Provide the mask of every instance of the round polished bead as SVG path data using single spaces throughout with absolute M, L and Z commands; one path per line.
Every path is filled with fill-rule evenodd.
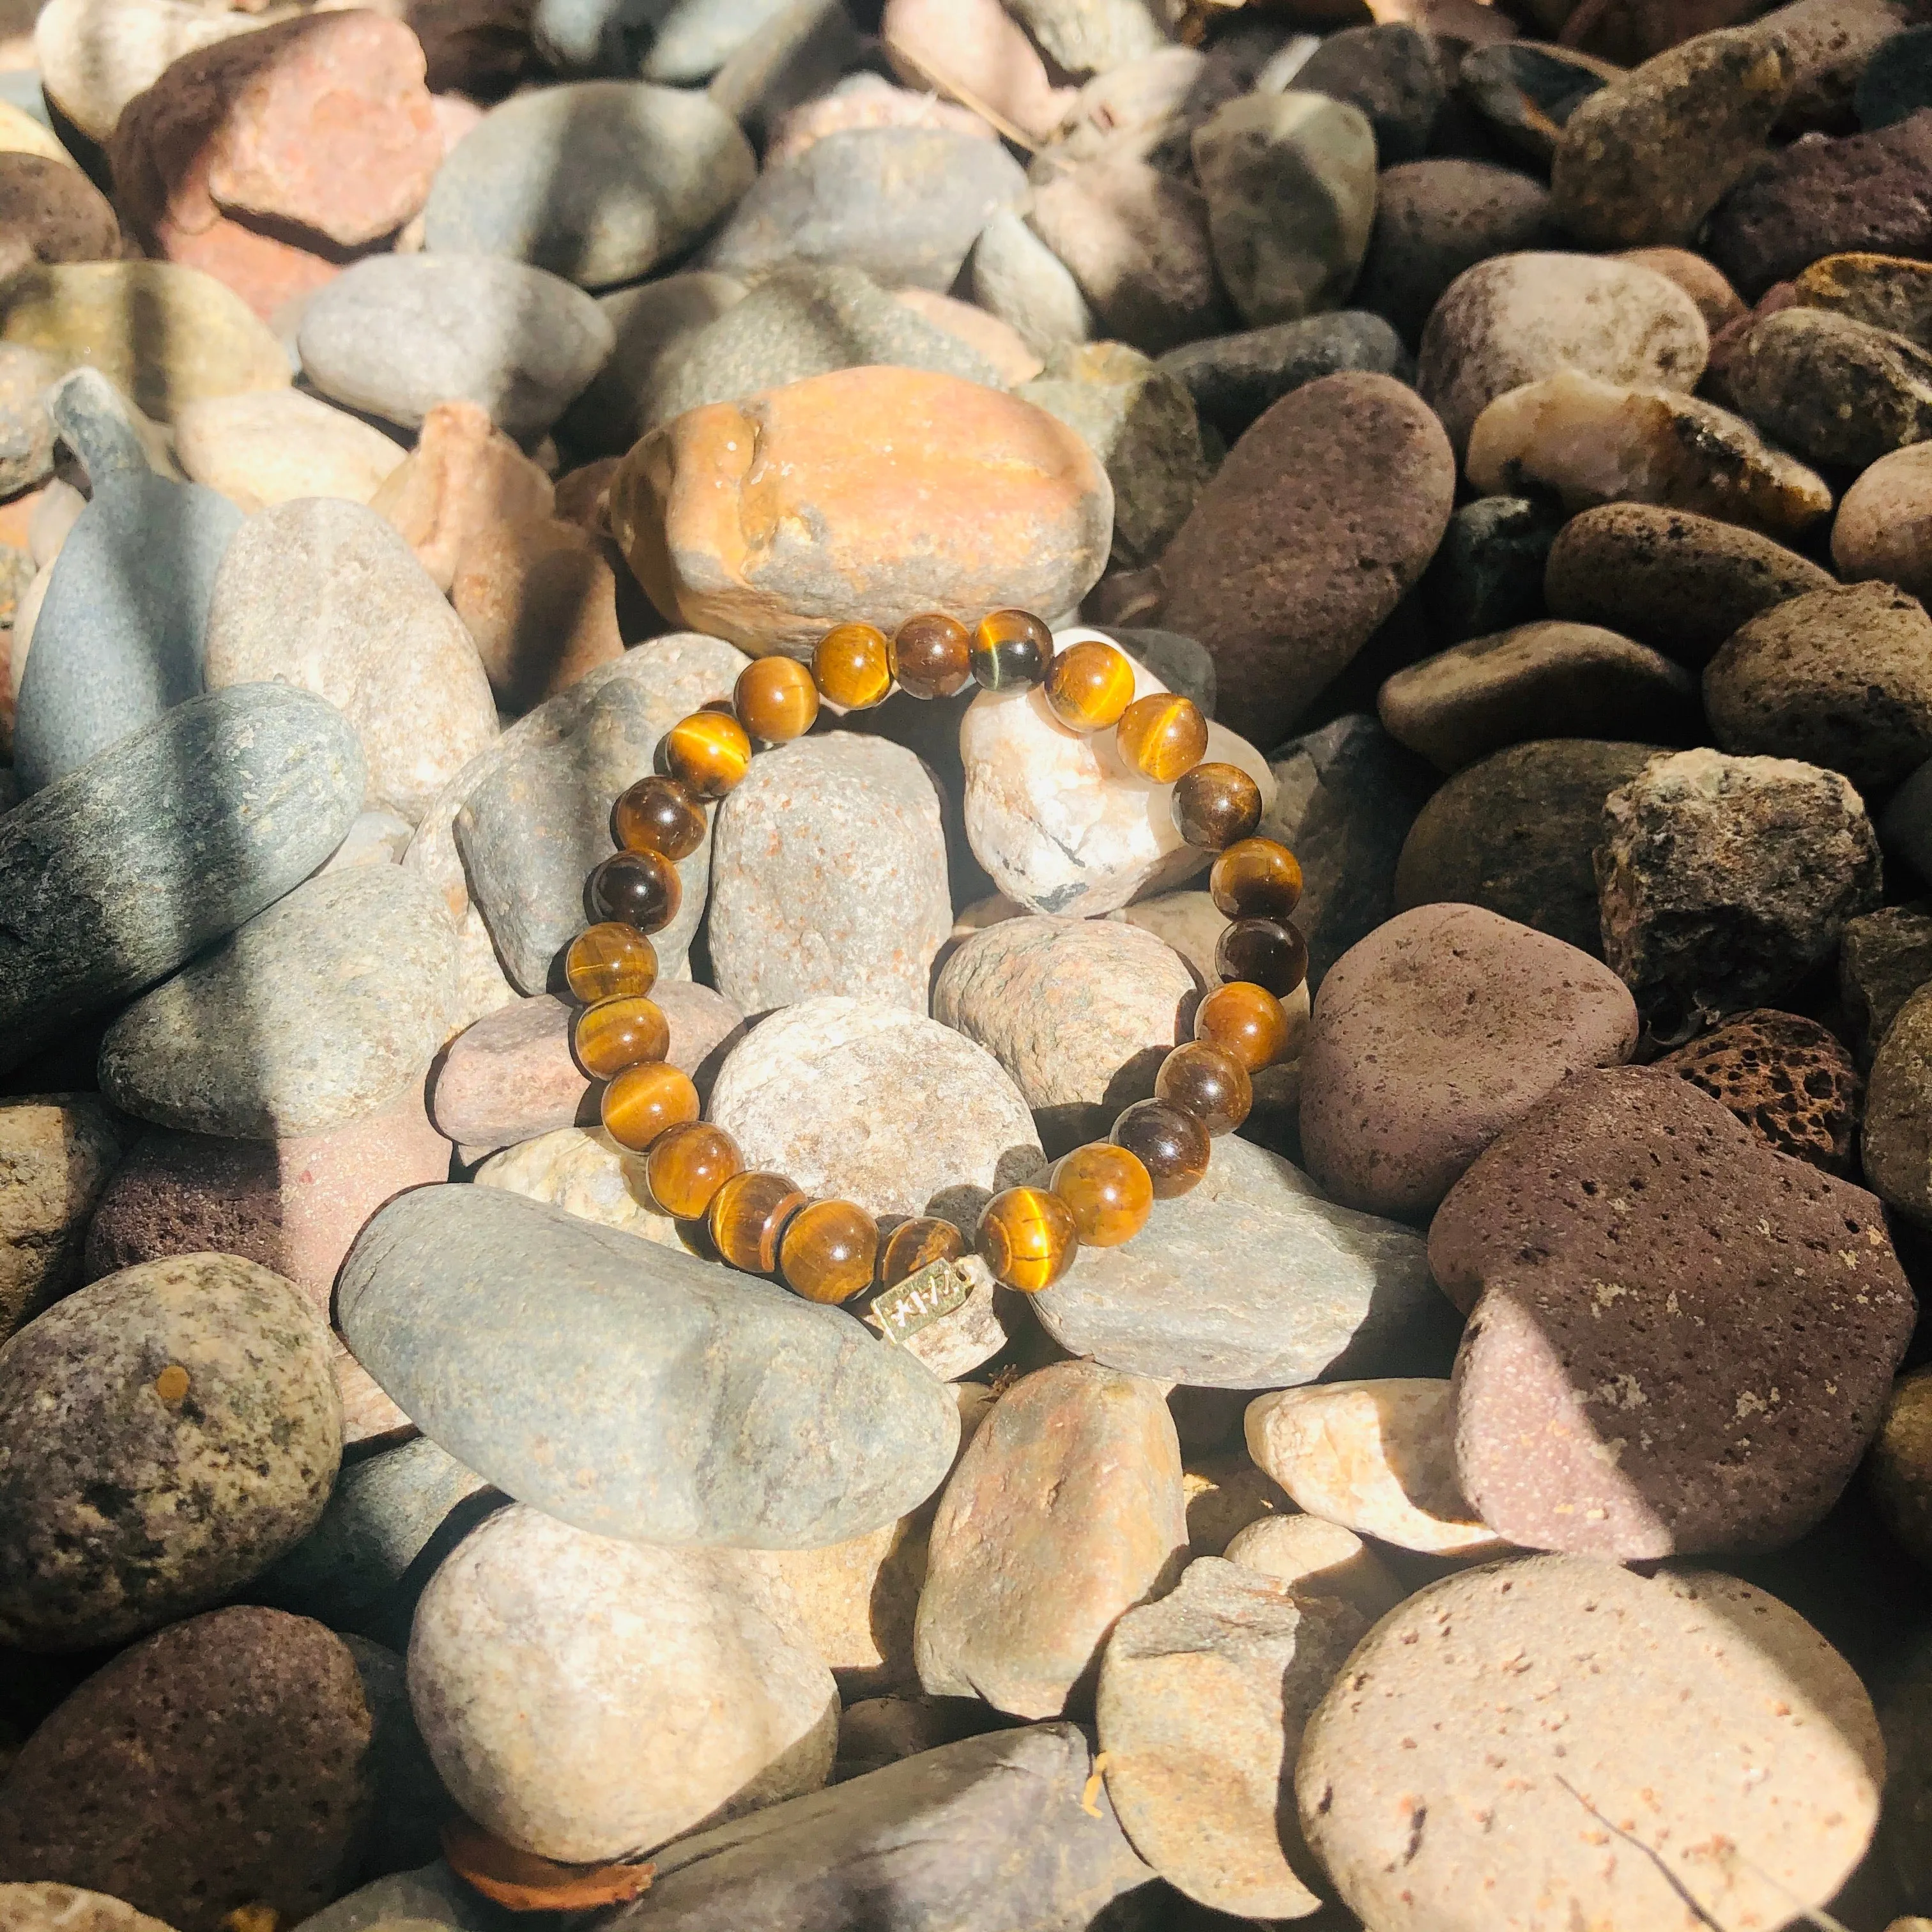
M 590 1078 L 610 1080 L 627 1067 L 664 1059 L 669 1045 L 669 1024 L 662 1010 L 647 997 L 619 995 L 586 1006 L 576 1014 L 572 1030 L 572 1051 L 579 1066 Z
M 688 1076 L 662 1060 L 628 1066 L 614 1077 L 604 1090 L 601 1108 L 603 1126 L 620 1145 L 634 1152 L 645 1152 L 668 1128 L 697 1120 L 700 1110 L 698 1094 Z
M 1237 919 L 1222 929 L 1216 950 L 1216 970 L 1224 980 L 1252 982 L 1281 1000 L 1294 991 L 1306 978 L 1308 961 L 1306 945 L 1298 928 L 1288 922 L 1256 917 Z
M 1120 755 L 1127 764 L 1144 777 L 1163 784 L 1178 781 L 1200 762 L 1207 746 L 1207 724 L 1193 700 L 1178 694 L 1159 692 L 1140 699 L 1129 705 L 1117 726 L 1117 744 Z
M 1040 686 L 1047 676 L 1054 656 L 1052 630 L 1040 619 L 1025 611 L 1005 609 L 982 617 L 974 632 L 969 654 L 972 676 L 983 689 L 996 692 Z
M 1160 1099 L 1141 1101 L 1124 1110 L 1113 1123 L 1110 1138 L 1137 1156 L 1148 1172 L 1156 1198 L 1170 1199 L 1189 1192 L 1204 1178 L 1210 1155 L 1210 1141 L 1204 1126 L 1192 1114 Z
M 755 1171 L 733 1175 L 721 1185 L 706 1211 L 706 1227 L 722 1258 L 744 1272 L 770 1274 L 776 1270 L 781 1237 L 792 1215 L 806 1205 L 808 1197 L 788 1177 L 767 1171 Z
M 724 1129 L 700 1121 L 670 1128 L 658 1138 L 645 1159 L 645 1181 L 652 1200 L 662 1212 L 677 1220 L 690 1220 L 704 1216 L 723 1183 L 743 1170 L 743 1159 L 736 1142 Z
M 1233 1131 L 1246 1118 L 1252 1102 L 1252 1088 L 1247 1070 L 1235 1058 L 1212 1043 L 1195 1041 L 1178 1046 L 1166 1057 L 1156 1078 L 1155 1097 L 1194 1115 L 1212 1137 Z
M 1250 1075 L 1277 1062 L 1287 1047 L 1289 1029 L 1286 1012 L 1280 1000 L 1259 985 L 1236 980 L 1216 987 L 1202 1000 L 1195 1014 L 1193 1031 L 1196 1040 L 1215 1045 L 1239 1062 Z
M 1218 851 L 1251 836 L 1260 824 L 1264 805 L 1256 781 L 1238 766 L 1220 760 L 1198 764 L 1177 781 L 1170 800 L 1172 821 L 1185 842 L 1199 849 Z
M 892 1287 L 932 1262 L 957 1259 L 967 1252 L 964 1239 L 954 1223 L 935 1217 L 923 1216 L 903 1221 L 885 1237 L 880 1248 L 876 1273 L 877 1285 L 881 1288 Z
M 653 854 L 675 862 L 689 855 L 702 843 L 706 828 L 704 815 L 682 784 L 671 778 L 655 774 L 638 781 L 620 796 L 612 809 L 611 828 L 614 842 L 626 852 Z
M 744 778 L 752 758 L 751 740 L 743 725 L 728 711 L 706 708 L 686 717 L 672 727 L 658 742 L 654 758 L 660 773 L 680 784 L 694 798 L 712 801 L 726 796 Z
M 1116 1246 L 1133 1238 L 1148 1220 L 1154 1196 L 1151 1179 L 1143 1162 L 1127 1148 L 1108 1142 L 1094 1142 L 1076 1149 L 1058 1161 L 1048 1175 L 1048 1186 L 1071 1211 L 1080 1245 L 1099 1248 Z
M 1252 837 L 1242 839 L 1222 852 L 1210 868 L 1208 887 L 1217 908 L 1227 918 L 1286 919 L 1294 909 L 1302 894 L 1303 876 L 1298 862 L 1286 847 L 1270 838 Z
M 772 745 L 791 742 L 810 731 L 820 709 L 819 692 L 810 669 L 798 660 L 782 655 L 772 655 L 754 660 L 740 676 L 734 687 L 734 704 L 738 718 L 752 736 Z
M 1132 665 L 1123 652 L 1110 643 L 1089 639 L 1076 643 L 1054 658 L 1042 689 L 1045 700 L 1058 722 L 1071 730 L 1085 734 L 1117 724 L 1134 699 L 1136 680 Z
M 874 1276 L 879 1237 L 876 1221 L 865 1209 L 849 1201 L 834 1199 L 814 1201 L 794 1215 L 782 1237 L 779 1250 L 779 1269 L 787 1285 L 806 1299 L 824 1304 L 843 1304 L 872 1285 Z
M 814 649 L 812 668 L 822 696 L 846 710 L 866 709 L 880 704 L 891 692 L 893 672 L 891 645 L 884 633 L 871 625 L 854 622 L 838 626 L 826 633 Z
M 648 938 L 630 926 L 613 920 L 591 926 L 572 941 L 566 952 L 563 972 L 572 996 L 586 1005 L 621 996 L 640 996 L 650 993 L 658 975 L 656 949 Z
M 1064 1274 L 1077 1253 L 1078 1242 L 1074 1214 L 1066 1202 L 1048 1189 L 1018 1186 L 994 1195 L 983 1210 L 978 1233 L 978 1245 L 997 1281 L 1028 1294 L 1045 1290 Z
M 971 678 L 970 634 L 958 620 L 940 612 L 916 614 L 902 625 L 892 640 L 896 672 L 900 686 L 915 698 L 928 699 L 953 695 L 964 688 Z
M 598 920 L 625 922 L 646 934 L 660 930 L 675 917 L 681 902 L 681 881 L 673 863 L 656 853 L 623 851 L 604 860 L 590 874 L 586 892 L 590 908 Z

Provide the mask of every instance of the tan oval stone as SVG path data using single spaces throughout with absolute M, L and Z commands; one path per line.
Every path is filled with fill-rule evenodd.
M 174 449 L 184 476 L 223 493 L 248 513 L 302 496 L 337 496 L 366 504 L 407 454 L 400 444 L 354 416 L 291 388 L 195 400 L 176 414 Z
M 1288 1584 L 1299 1597 L 1334 1597 L 1354 1605 L 1372 1623 L 1390 1610 L 1408 1593 L 1381 1557 L 1353 1531 L 1315 1516 L 1304 1514 L 1264 1517 L 1246 1526 L 1230 1541 L 1225 1552 L 1228 1560 Z
M 1889 452 L 1865 469 L 1844 494 L 1832 532 L 1832 558 L 1842 575 L 1852 580 L 1878 580 L 1895 585 L 1923 600 L 1932 594 L 1932 443 L 1921 442 Z
M 170 1932 L 162 1922 L 138 1911 L 132 1906 L 99 1892 L 51 1882 L 37 1881 L 0 1885 L 0 1932 Z

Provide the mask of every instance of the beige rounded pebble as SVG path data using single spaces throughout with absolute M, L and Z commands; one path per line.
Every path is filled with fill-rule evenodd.
M 1381 1557 L 1353 1531 L 1316 1516 L 1304 1514 L 1264 1517 L 1246 1526 L 1230 1541 L 1224 1553 L 1228 1561 L 1283 1582 L 1300 1596 L 1335 1597 L 1352 1604 L 1372 1623 L 1394 1608 L 1408 1593 Z
M 248 513 L 302 496 L 339 497 L 365 504 L 408 454 L 400 445 L 359 418 L 291 388 L 199 399 L 188 404 L 176 414 L 175 452 L 184 476 L 226 495 Z
M 1932 443 L 1921 442 L 1892 452 L 1866 468 L 1846 490 L 1838 507 L 1832 533 L 1832 557 L 1840 574 L 1850 580 L 1880 580 L 1922 598 L 1932 596 Z
M 170 1932 L 162 1923 L 122 1901 L 100 1893 L 57 1882 L 34 1881 L 0 1884 L 0 1932 Z

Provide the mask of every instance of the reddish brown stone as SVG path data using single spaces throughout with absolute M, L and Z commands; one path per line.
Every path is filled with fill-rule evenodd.
M 580 524 L 554 519 L 489 524 L 473 536 L 460 551 L 451 589 L 452 602 L 470 632 L 502 708 L 518 714 L 567 688 L 595 667 L 620 658 L 625 646 L 618 620 L 616 570 L 622 566 L 610 542 L 591 536 Z
M 1558 42 L 1625 66 L 1634 65 L 1696 35 L 1743 24 L 1765 13 L 1775 0 L 1580 0 L 1569 10 Z
M 1724 1103 L 1765 1146 L 1841 1176 L 1849 1173 L 1862 1083 L 1850 1054 L 1828 1030 L 1813 1019 L 1770 1010 L 1749 1012 L 1658 1061 Z

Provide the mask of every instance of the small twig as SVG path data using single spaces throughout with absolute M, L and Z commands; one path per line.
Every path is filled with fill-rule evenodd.
M 893 56 L 912 67 L 928 85 L 950 95 L 992 125 L 1002 136 L 1034 154 L 1038 153 L 1041 146 L 974 94 L 902 44 L 895 44 L 891 50 Z
M 1710 1929 L 1710 1932 L 1727 1932 L 1727 1929 L 1703 1907 L 1657 1851 L 1631 1832 L 1616 1825 L 1598 1810 L 1559 1774 L 1553 1780 L 1576 1799 L 1584 1809 L 1605 1828 L 1639 1850 L 1652 1863 L 1664 1880 L 1700 1923 Z

